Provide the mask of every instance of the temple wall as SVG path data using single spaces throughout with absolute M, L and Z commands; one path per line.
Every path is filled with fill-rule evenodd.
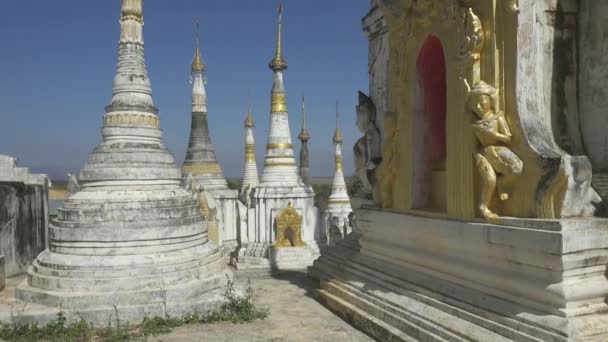
M 45 249 L 47 236 L 48 190 L 47 177 L 43 175 L 35 175 L 29 174 L 27 169 L 17 168 L 12 158 L 0 156 L 0 254 L 5 256 L 5 272 L 7 277 L 24 273 L 37 255 Z
M 580 125 L 583 137 L 584 147 L 592 163 L 595 172 L 608 172 L 608 133 L 606 129 L 608 123 L 608 1 L 581 0 L 579 15 L 579 61 L 580 65 L 579 80 L 580 107 L 581 117 Z

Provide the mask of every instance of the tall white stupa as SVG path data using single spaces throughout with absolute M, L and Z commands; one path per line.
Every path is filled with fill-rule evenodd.
M 206 81 L 205 74 L 206 67 L 202 58 L 198 26 L 198 21 L 196 27 L 196 47 L 194 57 L 191 66 L 192 88 L 192 105 L 190 138 L 182 170 L 182 176 L 185 181 L 191 176 L 196 187 L 202 187 L 205 191 L 209 207 L 216 210 L 217 232 L 213 227 L 209 235 L 213 241 L 229 251 L 233 251 L 238 244 L 237 240 L 239 227 L 238 210 L 238 190 L 229 189 L 221 167 L 217 160 L 214 146 L 212 142 L 209 126 L 207 103 L 208 96 L 205 86 Z
M 269 66 L 273 73 L 273 84 L 271 94 L 270 124 L 263 172 L 260 183 L 252 192 L 252 208 L 249 212 L 249 225 L 246 236 L 242 236 L 238 259 L 235 265 L 238 269 L 253 267 L 287 269 L 303 269 L 312 264 L 319 252 L 317 240 L 319 236 L 319 211 L 314 205 L 314 190 L 303 182 L 298 172 L 294 155 L 287 106 L 287 98 L 283 78 L 287 63 L 282 54 L 282 21 L 283 7 L 280 3 L 278 11 L 278 31 L 275 55 Z M 277 236 L 282 237 L 283 232 L 282 225 L 288 217 L 300 222 L 287 225 L 286 229 L 291 232 L 291 241 L 277 241 Z
M 325 239 L 328 244 L 333 245 L 337 240 L 341 240 L 352 231 L 349 221 L 349 216 L 352 211 L 351 203 L 347 191 L 346 183 L 343 172 L 342 147 L 343 138 L 339 126 L 339 119 L 338 104 L 336 104 L 336 128 L 333 136 L 333 140 L 335 155 L 335 172 L 332 184 L 332 188 L 327 207 L 323 215 L 323 234 Z
M 207 224 L 202 217 L 197 198 L 181 186 L 181 173 L 173 157 L 163 143 L 158 111 L 153 102 L 150 81 L 144 60 L 143 19 L 143 0 L 122 0 L 121 30 L 117 68 L 113 84 L 112 99 L 103 116 L 102 141 L 92 152 L 79 177 L 80 189 L 69 197 L 49 226 L 48 248 L 38 256 L 28 271 L 28 279 L 16 288 L 16 299 L 37 305 L 24 305 L 29 311 L 42 306 L 55 313 L 59 307 L 70 317 L 105 326 L 117 312 L 122 321 L 140 323 L 145 316 L 178 316 L 188 312 L 209 310 L 221 300 L 221 288 L 230 274 L 216 245 L 207 241 Z

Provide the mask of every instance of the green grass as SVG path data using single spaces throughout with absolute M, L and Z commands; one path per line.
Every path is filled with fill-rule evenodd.
M 195 312 L 180 318 L 168 317 L 146 317 L 140 325 L 134 326 L 122 325 L 119 318 L 118 311 L 115 307 L 117 317 L 113 325 L 100 329 L 94 328 L 85 321 L 68 324 L 64 312 L 60 309 L 56 319 L 44 326 L 40 327 L 36 324 L 0 324 L 0 339 L 6 341 L 24 342 L 37 341 L 64 342 L 111 342 L 134 341 L 145 341 L 148 336 L 170 333 L 176 328 L 189 325 L 225 322 L 236 323 L 245 323 L 260 319 L 266 319 L 269 314 L 268 310 L 257 308 L 253 302 L 255 294 L 250 281 L 247 286 L 245 296 L 238 296 L 234 288 L 234 282 L 228 278 L 226 291 L 224 295 L 225 301 L 218 309 L 206 315 Z

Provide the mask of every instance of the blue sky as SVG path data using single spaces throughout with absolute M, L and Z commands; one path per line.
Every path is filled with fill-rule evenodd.
M 0 6 L 0 153 L 17 157 L 22 165 L 59 179 L 66 173 L 79 171 L 90 152 L 101 140 L 100 131 L 103 109 L 110 99 L 119 37 L 119 0 L 1 0 Z M 248 90 L 252 92 L 256 134 L 258 165 L 262 165 L 268 124 L 272 78 L 267 66 L 273 55 L 276 35 L 276 0 L 146 0 L 144 6 L 146 55 L 155 101 L 159 109 L 165 142 L 181 166 L 189 138 L 191 91 L 189 69 L 195 46 L 193 19 L 199 17 L 203 55 L 207 66 L 209 123 L 218 158 L 227 177 L 238 177 L 242 174 L 243 146 L 243 121 L 247 108 Z M 358 89 L 367 91 L 367 40 L 361 29 L 361 19 L 369 7 L 369 0 L 284 0 L 284 55 L 289 64 L 285 79 L 289 102 L 290 123 L 297 155 L 300 145 L 296 138 L 300 128 L 300 97 L 305 94 L 311 141 L 312 175 L 329 176 L 334 173 L 331 140 L 335 119 L 335 101 L 340 100 L 342 129 L 345 137 L 345 166 L 347 175 L 352 172 L 352 146 L 359 135 L 355 126 L 355 109 Z

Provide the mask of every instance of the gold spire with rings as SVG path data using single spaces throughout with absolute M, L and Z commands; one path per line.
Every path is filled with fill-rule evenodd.
M 252 101 L 251 90 L 249 90 L 248 93 L 248 101 L 249 105 L 247 114 L 244 122 L 244 126 L 247 128 L 253 128 L 255 125 L 254 120 L 252 116 L 252 105 L 253 107 Z
M 333 140 L 334 144 L 340 144 L 344 141 L 343 140 L 342 134 L 339 127 L 339 103 L 340 102 L 336 101 L 336 128 L 334 133 Z
M 306 141 L 310 140 L 310 135 L 307 129 L 306 124 L 306 118 L 305 103 L 305 99 L 303 95 L 302 98 L 302 129 L 298 137 L 301 141 Z
M 196 45 L 196 51 L 191 66 L 192 72 L 199 73 L 203 73 L 205 69 L 205 64 L 204 64 L 200 50 L 200 40 L 199 23 L 198 19 L 195 19 L 195 23 Z
M 253 128 L 255 124 L 253 119 L 252 114 L 251 105 L 250 105 L 244 124 L 246 128 Z
M 283 7 L 282 2 L 283 1 L 279 0 L 278 15 L 278 25 L 277 42 L 275 55 L 272 61 L 270 62 L 269 67 L 274 71 L 281 71 L 287 69 L 288 65 L 284 59 L 282 55 L 282 19 Z

